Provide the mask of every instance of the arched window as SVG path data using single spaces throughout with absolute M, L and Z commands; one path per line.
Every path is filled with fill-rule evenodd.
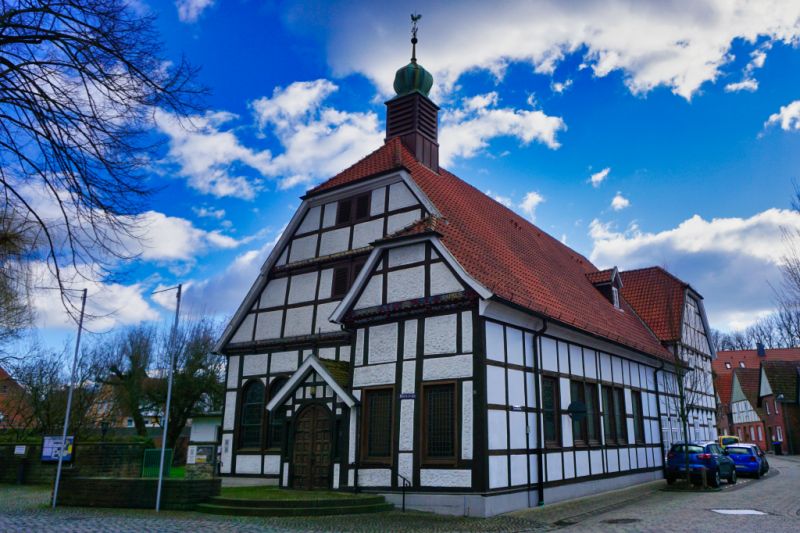
M 259 379 L 248 383 L 244 388 L 242 394 L 242 400 L 240 420 L 240 433 L 239 448 L 260 448 L 261 444 L 262 414 L 264 410 L 264 404 L 265 388 L 263 384 Z
M 286 422 L 286 411 L 284 406 L 278 406 L 271 414 L 269 421 L 267 440 L 267 447 L 273 447 L 282 448 L 284 443 L 284 437 Z M 270 385 L 270 399 L 274 398 L 288 381 L 286 377 L 279 377 L 274 379 Z

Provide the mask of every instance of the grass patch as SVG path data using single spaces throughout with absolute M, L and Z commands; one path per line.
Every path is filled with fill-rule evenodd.
M 239 499 L 262 500 L 308 500 L 331 499 L 348 499 L 362 497 L 359 495 L 355 495 L 351 493 L 334 491 L 311 491 L 284 489 L 272 486 L 243 486 L 241 487 L 223 487 L 221 490 L 221 497 Z

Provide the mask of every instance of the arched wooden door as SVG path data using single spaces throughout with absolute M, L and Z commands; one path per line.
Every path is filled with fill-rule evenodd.
M 300 411 L 295 421 L 295 426 L 292 469 L 293 475 L 292 486 L 296 489 L 329 489 L 331 485 L 332 418 L 329 410 L 323 405 L 313 404 Z

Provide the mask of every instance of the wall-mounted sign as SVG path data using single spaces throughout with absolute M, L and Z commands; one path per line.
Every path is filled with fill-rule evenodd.
M 524 410 L 523 406 L 517 405 L 512 405 L 511 407 L 511 411 L 522 411 Z
M 411 399 L 415 399 L 416 396 L 415 393 L 401 393 L 399 397 L 402 400 Z
M 27 446 L 25 445 L 16 445 L 14 449 L 14 455 L 17 456 L 23 456 L 27 455 Z
M 187 447 L 187 455 L 186 464 L 194 464 L 196 463 L 197 451 L 197 446 L 191 445 Z
M 62 442 L 62 436 L 44 436 L 43 439 L 41 457 L 41 462 L 57 462 L 61 454 Z M 63 455 L 63 462 L 71 462 L 73 458 L 74 442 L 74 436 L 67 436 L 66 441 L 66 449 Z

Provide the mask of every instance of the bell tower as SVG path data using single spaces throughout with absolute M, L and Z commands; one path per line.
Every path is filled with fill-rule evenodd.
M 435 172 L 439 172 L 438 155 L 438 107 L 427 96 L 433 84 L 432 75 L 417 63 L 416 55 L 417 33 L 417 23 L 422 15 L 411 15 L 412 25 L 412 55 L 410 63 L 397 70 L 394 81 L 396 96 L 387 102 L 386 141 L 399 136 L 401 141 L 414 155 L 417 160 Z

